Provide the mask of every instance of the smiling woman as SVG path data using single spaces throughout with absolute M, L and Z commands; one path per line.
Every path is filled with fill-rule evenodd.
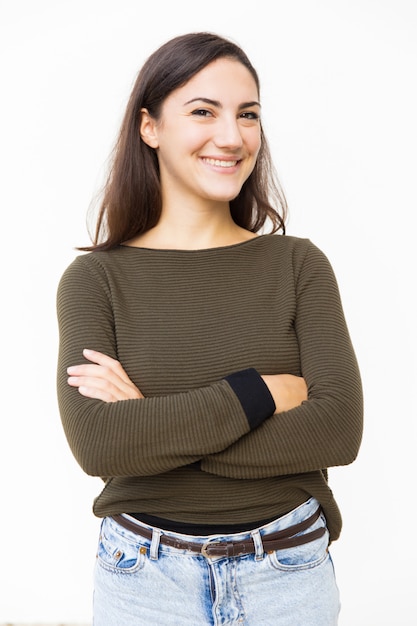
M 151 55 L 139 73 L 130 97 L 114 153 L 114 161 L 105 190 L 93 239 L 94 245 L 83 249 L 107 250 L 140 235 L 159 225 L 162 208 L 167 199 L 160 177 L 160 161 L 164 154 L 157 146 L 158 137 L 151 134 L 184 122 L 184 129 L 189 133 L 201 124 L 200 135 L 214 124 L 220 145 L 198 146 L 206 151 L 201 156 L 220 158 L 221 163 L 236 159 L 236 140 L 240 146 L 242 139 L 240 135 L 247 122 L 260 145 L 249 175 L 230 202 L 225 201 L 224 206 L 229 207 L 223 217 L 228 220 L 229 208 L 234 224 L 256 234 L 268 221 L 271 225 L 271 232 L 285 231 L 286 202 L 272 164 L 268 144 L 259 119 L 260 88 L 258 75 L 244 52 L 233 43 L 210 33 L 197 33 L 176 38 L 166 43 Z M 178 146 L 169 146 L 174 161 L 180 159 L 177 150 L 183 149 L 183 140 L 181 136 Z M 175 120 L 163 115 L 167 105 L 176 106 Z M 221 90 L 216 84 L 216 80 L 223 80 Z M 224 122 L 233 118 L 231 127 Z M 207 77 L 208 82 L 201 79 L 200 73 Z M 235 98 L 231 85 L 239 96 Z M 222 139 L 218 133 L 228 133 Z M 232 69 L 239 74 L 232 75 Z
M 162 214 L 156 226 L 133 240 L 129 244 L 163 248 L 172 247 L 173 239 L 181 238 L 180 247 L 198 248 L 232 244 L 247 239 L 248 232 L 237 225 L 231 217 L 229 202 L 238 196 L 242 187 L 254 169 L 261 144 L 261 132 L 257 85 L 250 71 L 238 61 L 226 57 L 214 61 L 194 75 L 185 85 L 174 90 L 163 102 L 159 116 L 155 119 L 146 108 L 142 108 L 140 132 L 142 140 L 157 152 L 162 193 Z M 210 211 L 210 220 L 207 220 L 206 209 Z M 184 223 L 190 224 L 184 233 Z M 190 237 L 189 227 L 194 231 Z
M 336 626 L 338 618 L 339 596 L 328 546 L 341 534 L 341 515 L 327 481 L 327 467 L 351 463 L 357 455 L 362 435 L 362 391 L 358 367 L 346 325 L 335 275 L 325 255 L 309 240 L 285 236 L 286 204 L 273 169 L 260 117 L 259 77 L 243 51 L 234 43 L 210 33 L 190 33 L 167 42 L 148 59 L 137 78 L 123 121 L 92 244 L 68 267 L 60 281 L 57 300 L 60 337 L 58 372 L 58 396 L 63 425 L 74 456 L 86 473 L 106 478 L 104 488 L 93 504 L 96 516 L 103 518 L 97 553 L 94 598 L 94 626 L 207 625 L 232 624 L 290 626 Z M 271 234 L 259 234 L 269 224 Z

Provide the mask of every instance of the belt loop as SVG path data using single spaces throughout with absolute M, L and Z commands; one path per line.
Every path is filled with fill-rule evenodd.
M 264 549 L 259 529 L 255 529 L 251 531 L 251 535 L 255 548 L 255 560 L 258 561 L 262 560 L 264 555 Z
M 161 532 L 161 531 L 162 530 L 153 528 L 152 533 L 152 539 L 150 547 L 150 559 L 153 560 L 158 560 L 158 554 Z

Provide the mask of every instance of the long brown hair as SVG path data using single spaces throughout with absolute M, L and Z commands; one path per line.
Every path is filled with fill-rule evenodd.
M 155 226 L 160 218 L 162 206 L 158 159 L 155 151 L 140 139 L 140 113 L 142 108 L 146 108 L 154 119 L 159 119 L 163 102 L 171 92 L 182 86 L 197 73 L 214 60 L 225 57 L 237 60 L 247 68 L 253 77 L 259 93 L 260 87 L 258 74 L 241 48 L 234 43 L 213 33 L 201 32 L 179 36 L 165 43 L 148 58 L 138 75 L 131 94 L 113 153 L 111 167 L 104 189 L 91 246 L 80 247 L 79 250 L 109 250 Z M 238 196 L 230 202 L 231 216 L 237 224 L 253 232 L 258 232 L 269 219 L 272 232 L 285 231 L 287 208 L 285 197 L 277 178 L 267 141 L 261 127 L 261 146 L 254 169 L 244 184 Z

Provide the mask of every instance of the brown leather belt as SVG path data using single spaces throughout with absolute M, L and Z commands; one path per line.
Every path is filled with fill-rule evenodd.
M 201 554 L 207 558 L 234 557 L 255 553 L 255 546 L 252 539 L 241 541 L 222 541 L 210 540 L 203 543 L 184 541 L 169 535 L 160 534 L 160 543 L 181 550 L 186 550 Z M 322 527 L 303 535 L 296 535 L 310 527 L 320 516 L 321 508 L 319 507 L 310 517 L 301 522 L 274 533 L 261 536 L 264 551 L 268 553 L 305 544 L 321 537 L 325 534 L 326 528 Z M 113 519 L 124 528 L 147 539 L 152 540 L 152 530 L 145 528 L 121 515 L 113 515 Z

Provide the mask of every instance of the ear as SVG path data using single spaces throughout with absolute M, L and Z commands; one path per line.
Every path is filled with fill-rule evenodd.
M 140 134 L 141 138 L 146 144 L 152 148 L 158 148 L 158 141 L 156 129 L 156 123 L 155 119 L 151 116 L 146 108 L 142 108 L 140 115 L 141 115 L 140 122 Z

